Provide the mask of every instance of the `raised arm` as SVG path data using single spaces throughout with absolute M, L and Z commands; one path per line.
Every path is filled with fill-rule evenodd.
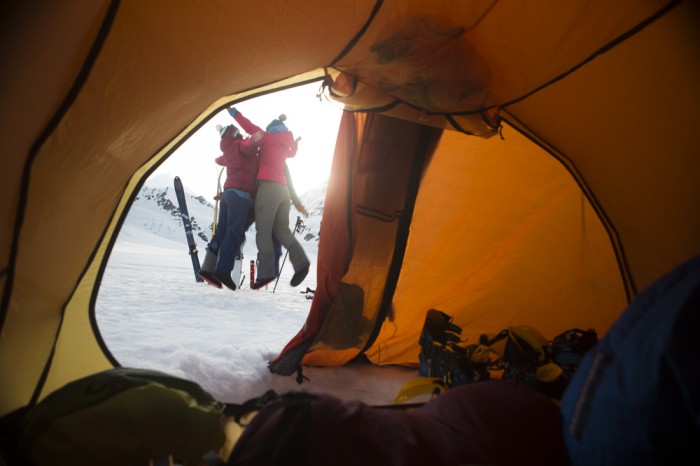
M 228 107 L 228 112 L 234 119 L 243 129 L 247 133 L 250 135 L 254 135 L 254 134 L 262 131 L 262 129 L 254 124 L 246 118 L 239 112 L 233 107 Z

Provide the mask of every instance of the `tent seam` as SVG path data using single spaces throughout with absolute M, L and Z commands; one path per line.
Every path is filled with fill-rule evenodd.
M 14 272 L 18 249 L 19 239 L 23 224 L 27 207 L 28 191 L 31 175 L 31 167 L 40 149 L 57 126 L 72 104 L 85 81 L 103 41 L 104 24 L 99 32 L 83 66 L 76 77 L 73 84 L 58 109 L 32 145 L 23 169 L 21 188 L 17 205 L 17 211 L 12 243 L 10 249 L 10 255 L 7 267 L 2 272 L 7 275 L 0 311 L 0 330 L 3 329 L 9 307 L 11 293 L 14 282 Z M 107 13 L 105 20 L 106 22 L 113 13 L 114 5 L 119 3 L 119 0 L 113 0 Z
M 373 330 L 370 334 L 366 343 L 360 353 L 365 353 L 375 342 L 379 334 L 384 321 L 388 315 L 401 271 L 410 233 L 410 228 L 416 201 L 420 187 L 420 182 L 426 162 L 429 157 L 428 150 L 433 140 L 432 135 L 435 131 L 443 131 L 425 125 L 422 129 L 419 151 L 415 156 L 409 177 L 403 214 L 399 219 L 399 225 L 397 229 L 393 257 L 386 278 L 382 299 L 379 306 Z
M 648 26 L 668 13 L 682 2 L 682 0 L 672 0 L 656 12 L 627 31 L 618 36 L 598 49 L 582 61 L 575 65 L 567 71 L 562 73 L 519 97 L 505 103 L 497 107 L 503 110 L 507 107 L 521 102 L 529 97 L 545 88 L 550 86 L 557 82 L 562 80 L 585 65 L 597 58 L 599 56 L 611 50 L 634 35 L 640 32 Z M 492 106 L 485 109 L 488 110 L 497 106 Z
M 618 231 L 593 192 L 576 166 L 564 153 L 538 136 L 534 137 L 535 132 L 530 129 L 508 110 L 504 108 L 504 112 L 511 116 L 513 121 L 503 118 L 510 126 L 549 154 L 564 167 L 578 186 L 592 207 L 605 229 L 616 257 L 619 271 L 624 287 L 628 304 L 637 293 L 637 289 Z
M 357 33 L 348 43 L 342 51 L 330 62 L 329 66 L 332 66 L 348 54 L 360 39 L 366 32 L 376 16 L 378 12 L 381 8 L 383 4 L 383 0 L 377 0 L 368 18 L 364 24 Z
M 45 128 L 32 146 L 24 169 L 22 186 L 18 208 L 17 219 L 11 252 L 10 266 L 11 268 L 3 297 L 2 310 L 0 314 L 0 330 L 4 327 L 5 321 L 9 306 L 11 292 L 14 281 L 14 271 L 17 255 L 19 238 L 22 227 L 27 205 L 29 182 L 31 175 L 31 167 L 40 149 L 51 135 L 76 100 L 82 87 L 86 82 L 112 27 L 120 4 L 120 0 L 112 0 L 106 13 L 104 20 L 82 67 L 62 103 Z M 56 349 L 56 344 L 61 331 L 66 308 L 76 289 L 86 272 L 88 266 L 86 265 L 76 282 L 72 292 L 64 303 L 50 353 L 29 402 L 29 406 L 35 405 L 47 379 Z M 94 250 L 88 263 L 94 258 Z

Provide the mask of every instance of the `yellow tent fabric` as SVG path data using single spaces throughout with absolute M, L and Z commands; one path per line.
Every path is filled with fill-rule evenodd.
M 390 306 L 377 310 L 379 328 L 368 335 L 366 353 L 374 362 L 407 361 L 415 348 L 417 321 L 429 304 L 460 315 L 459 324 L 474 332 L 520 320 L 549 332 L 579 321 L 580 316 L 602 333 L 631 297 L 669 269 L 699 252 L 700 144 L 695 134 L 700 93 L 698 2 L 670 0 L 474 1 L 373 0 L 226 2 L 76 0 L 71 2 L 10 2 L 2 7 L 1 140 L 3 144 L 1 213 L 0 416 L 26 405 L 69 381 L 113 366 L 91 321 L 100 277 L 127 206 L 141 183 L 178 145 L 223 106 L 279 89 L 331 76 L 348 108 L 378 112 L 417 124 L 445 129 L 436 148 L 428 151 L 403 260 Z M 448 39 L 414 42 L 428 32 Z M 378 62 L 397 64 L 389 71 Z

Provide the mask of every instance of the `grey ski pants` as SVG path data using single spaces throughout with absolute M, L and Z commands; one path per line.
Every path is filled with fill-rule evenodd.
M 301 245 L 293 235 L 289 227 L 289 217 L 291 200 L 287 186 L 270 181 L 259 180 L 255 201 L 256 243 L 258 251 L 258 277 L 265 278 L 275 277 L 279 271 L 275 271 L 275 256 L 272 238 L 273 231 L 281 244 L 288 250 L 290 259 L 295 271 L 308 265 L 309 261 Z

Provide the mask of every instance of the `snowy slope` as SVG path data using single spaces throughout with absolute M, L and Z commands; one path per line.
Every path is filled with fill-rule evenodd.
M 288 285 L 293 272 L 287 260 L 278 284 L 259 291 L 251 291 L 246 280 L 242 289 L 236 291 L 222 290 L 195 281 L 170 179 L 161 181 L 160 185 L 149 181 L 133 204 L 110 257 L 99 292 L 95 308 L 98 330 L 113 356 L 122 366 L 155 369 L 195 381 L 221 401 L 239 403 L 260 395 L 269 389 L 282 392 L 299 388 L 326 391 L 344 399 L 358 399 L 371 404 L 390 404 L 402 384 L 418 376 L 417 370 L 351 364 L 340 368 L 305 368 L 304 373 L 311 381 L 299 387 L 293 377 L 284 377 L 271 374 L 266 366 L 303 327 L 311 304 L 312 291 L 316 288 L 316 262 L 319 231 L 325 196 L 325 185 L 300 197 L 312 216 L 304 220 L 304 230 L 297 234 L 312 264 L 308 277 L 297 289 Z M 213 204 L 200 196 L 188 193 L 188 205 L 195 224 L 201 259 L 208 239 L 214 210 Z M 254 230 L 250 229 L 244 249 L 244 275 L 249 270 L 247 264 L 256 257 Z M 290 214 L 290 226 L 294 225 L 298 214 L 293 208 Z

